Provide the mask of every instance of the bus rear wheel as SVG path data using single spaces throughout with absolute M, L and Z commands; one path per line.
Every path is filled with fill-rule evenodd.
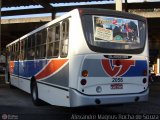
M 38 90 L 36 81 L 32 83 L 31 88 L 31 92 L 32 100 L 34 104 L 34 105 L 39 106 L 41 105 L 41 101 L 38 97 Z

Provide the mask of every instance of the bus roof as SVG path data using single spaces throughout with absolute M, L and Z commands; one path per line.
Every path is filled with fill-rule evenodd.
M 78 9 L 75 9 L 71 11 L 53 20 L 49 22 L 44 25 L 43 25 L 32 31 L 26 34 L 12 42 L 6 45 L 6 47 L 7 47 L 19 41 L 20 40 L 21 40 L 28 37 L 29 36 L 37 32 L 42 30 L 55 23 L 62 21 L 62 20 L 67 18 L 71 16 L 72 14 L 73 13 L 78 12 Z
M 60 21 L 61 21 L 66 18 L 71 16 L 74 13 L 78 13 L 79 11 L 81 15 L 81 13 L 86 14 L 99 14 L 103 15 L 104 14 L 105 16 L 107 11 L 107 15 L 114 15 L 123 17 L 127 16 L 131 16 L 129 17 L 134 19 L 136 18 L 144 21 L 147 19 L 141 16 L 125 12 L 112 10 L 107 9 L 93 8 L 77 8 L 79 9 L 75 9 L 55 19 L 36 29 L 28 33 L 23 36 L 12 42 L 5 46 L 7 47 L 15 43 L 19 40 L 21 40 L 28 37 L 29 36 L 37 32 L 42 30 L 42 29 L 46 28 L 51 25 Z

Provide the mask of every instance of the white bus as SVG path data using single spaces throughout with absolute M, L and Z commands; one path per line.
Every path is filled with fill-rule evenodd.
M 8 75 L 10 79 L 10 84 L 29 93 L 31 93 L 32 99 L 35 105 L 39 105 L 41 100 L 53 105 L 71 107 L 94 105 L 116 104 L 147 101 L 149 92 L 148 85 L 148 49 L 147 26 L 147 22 L 145 18 L 140 16 L 123 12 L 100 9 L 75 9 L 66 14 L 19 38 L 6 46 L 9 52 L 8 57 L 9 70 Z

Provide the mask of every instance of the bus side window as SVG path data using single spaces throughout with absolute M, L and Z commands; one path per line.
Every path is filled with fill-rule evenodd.
M 48 48 L 47 51 L 47 57 L 58 57 L 59 51 L 60 36 L 60 25 L 58 24 L 59 25 L 54 25 L 49 27 L 48 30 L 48 34 L 47 39 L 48 37 L 47 48 Z
M 27 56 L 28 61 L 29 60 L 33 60 L 35 55 L 35 34 L 34 34 L 29 37 L 28 38 L 28 44 L 27 53 L 28 51 Z
M 27 57 L 27 48 L 28 44 L 27 46 L 28 42 L 28 38 L 25 38 L 25 42 L 24 46 L 25 44 L 24 49 L 24 58 L 26 61 Z
M 47 42 L 47 57 L 51 57 L 53 54 L 53 43 L 52 42 L 53 38 L 52 37 L 54 36 L 54 32 L 52 32 L 54 28 L 54 26 L 53 28 L 52 26 L 48 28 Z
M 54 51 L 53 56 L 58 56 L 59 52 L 59 48 L 60 38 L 60 26 L 58 26 L 60 25 L 56 26 L 55 36 L 54 47 Z
M 47 29 L 44 29 L 40 31 L 36 34 L 36 58 L 40 58 L 38 59 L 42 58 L 45 58 L 46 56 L 46 41 L 47 33 Z
M 15 54 L 15 59 L 16 61 L 19 60 L 19 54 L 20 48 L 19 50 L 20 46 L 19 48 L 19 42 L 18 42 L 14 45 L 16 45 Z
M 15 62 L 16 58 L 16 53 L 15 55 L 16 46 L 14 42 L 13 47 L 13 59 Z
M 14 44 L 12 44 L 12 49 L 11 60 L 14 61 Z
M 23 60 L 24 60 L 24 51 L 25 39 L 24 39 L 20 41 L 20 58 L 18 59 Z
M 40 46 L 41 42 L 42 34 L 43 33 L 40 32 L 36 33 L 36 58 L 40 58 L 41 54 L 40 56 Z
M 13 45 L 11 45 L 10 48 L 10 59 L 12 62 L 14 58 L 13 57 Z
M 41 50 L 41 56 L 42 58 L 46 57 L 46 45 L 47 33 L 47 29 L 44 29 L 42 32 L 42 37 Z
M 61 45 L 61 57 L 67 57 L 68 53 L 68 47 L 69 33 L 69 20 L 65 20 L 62 24 L 61 34 L 62 32 L 61 36 L 62 34 Z

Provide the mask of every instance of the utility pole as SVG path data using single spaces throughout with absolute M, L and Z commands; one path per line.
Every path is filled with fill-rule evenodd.
M 122 0 L 116 0 L 116 10 L 118 11 L 122 11 Z
M 0 26 L 0 56 L 1 54 L 1 49 L 2 51 L 1 44 L 1 23 Z M 1 22 L 1 12 L 2 0 L 0 0 L 0 24 Z
M 125 12 L 128 12 L 128 4 L 127 0 L 125 0 Z

